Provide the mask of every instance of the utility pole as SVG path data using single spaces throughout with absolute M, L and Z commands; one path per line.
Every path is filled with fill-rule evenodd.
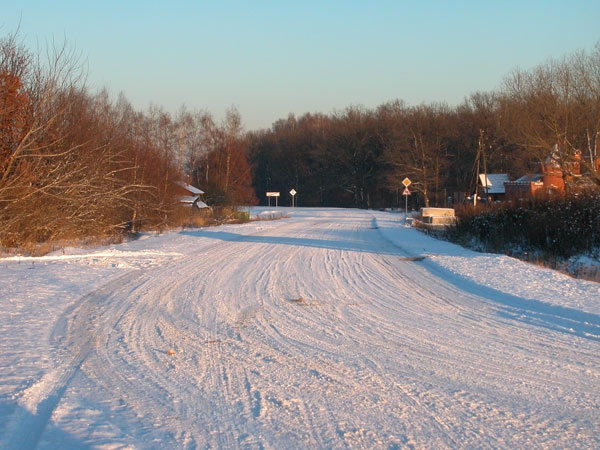
M 480 164 L 483 164 L 484 178 L 483 182 L 486 195 L 488 198 L 489 185 L 488 187 L 487 168 L 487 164 L 485 155 L 484 134 L 484 130 L 481 128 L 479 134 L 478 147 L 474 167 L 474 192 L 472 184 L 471 189 L 473 193 L 473 204 L 476 205 L 477 203 L 478 179 L 479 181 Z

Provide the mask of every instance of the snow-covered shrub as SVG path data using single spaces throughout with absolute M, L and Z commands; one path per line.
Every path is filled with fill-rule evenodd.
M 479 250 L 497 253 L 532 253 L 541 255 L 545 258 L 568 258 L 575 255 L 589 253 L 600 247 L 600 197 L 598 193 L 585 193 L 575 196 L 560 198 L 533 199 L 515 204 L 507 203 L 476 208 L 472 207 L 457 210 L 458 221 L 448 230 L 448 239 L 471 247 L 474 241 Z

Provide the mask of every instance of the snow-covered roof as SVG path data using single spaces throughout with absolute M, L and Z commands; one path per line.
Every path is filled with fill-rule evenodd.
M 204 191 L 184 182 L 178 182 L 179 185 L 189 193 L 193 195 L 181 196 L 179 197 L 179 201 L 185 205 L 190 207 L 195 206 L 201 209 L 210 207 L 199 199 L 199 195 L 204 194 Z
M 196 195 L 201 195 L 205 192 L 191 185 L 184 182 L 179 182 L 178 184 L 189 192 Z
M 521 177 L 514 181 L 516 183 L 524 183 L 539 182 L 542 180 L 542 176 L 539 174 L 528 174 Z
M 507 174 L 487 174 L 487 182 L 486 179 L 486 174 L 479 174 L 479 180 L 484 189 L 486 189 L 489 194 L 505 194 L 504 182 L 510 181 Z
M 198 197 L 196 196 L 181 196 L 179 199 L 181 203 L 190 204 L 191 204 L 195 203 L 198 199 Z
M 199 200 L 197 196 L 183 196 L 179 198 L 180 202 L 184 204 L 184 206 L 188 206 L 190 207 L 195 206 L 201 209 L 205 208 L 209 208 L 209 206 L 205 203 L 203 201 Z

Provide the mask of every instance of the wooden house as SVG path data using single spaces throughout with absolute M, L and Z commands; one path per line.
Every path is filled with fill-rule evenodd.
M 488 202 L 502 201 L 505 197 L 505 182 L 509 181 L 509 178 L 507 174 L 479 174 L 478 180 L 477 193 L 479 198 Z
M 211 208 L 199 198 L 204 194 L 204 191 L 194 186 L 184 182 L 178 182 L 179 190 L 179 200 L 181 204 L 185 207 L 195 208 L 202 209 Z

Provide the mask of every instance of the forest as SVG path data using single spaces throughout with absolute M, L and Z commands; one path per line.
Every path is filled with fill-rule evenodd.
M 566 170 L 575 156 L 583 159 L 585 175 L 569 178 L 569 186 L 588 180 L 600 186 L 600 178 L 595 165 L 600 137 L 600 44 L 542 64 L 528 70 L 512 69 L 495 92 L 472 92 L 461 105 L 433 104 L 409 105 L 397 98 L 371 109 L 354 105 L 334 114 L 310 113 L 278 119 L 269 129 L 244 131 L 241 114 L 232 106 L 220 122 L 208 111 L 182 108 L 173 115 L 157 105 L 138 112 L 121 93 L 115 99 L 105 90 L 91 92 L 86 86 L 86 73 L 77 54 L 65 43 L 37 55 L 25 47 L 15 33 L 0 39 L 0 248 L 25 248 L 36 243 L 119 235 L 139 228 L 162 229 L 182 225 L 179 183 L 185 181 L 204 190 L 203 200 L 214 209 L 267 203 L 266 191 L 281 191 L 280 205 L 291 204 L 290 189 L 297 191 L 296 205 L 371 208 L 389 208 L 404 205 L 402 179 L 411 179 L 410 207 L 442 206 L 474 191 L 479 154 L 484 156 L 485 171 L 507 173 L 514 178 L 537 171 L 537 165 L 550 155 Z
M 513 179 L 539 171 L 538 164 L 550 156 L 570 176 L 568 166 L 576 158 L 582 158 L 586 177 L 569 177 L 567 188 L 577 184 L 599 185 L 597 161 L 600 130 L 600 43 L 590 52 L 577 52 L 558 60 L 552 60 L 527 71 L 516 69 L 506 75 L 502 86 L 493 92 L 475 92 L 454 108 L 444 103 L 409 106 L 401 100 L 394 100 L 371 109 L 353 105 L 336 115 L 306 114 L 298 118 L 292 115 L 273 124 L 271 129 L 249 133 L 249 159 L 254 170 L 253 181 L 258 195 L 268 191 L 288 191 L 293 187 L 298 193 L 298 204 L 302 206 L 337 206 L 367 208 L 386 208 L 404 205 L 402 179 L 410 178 L 411 207 L 432 206 L 448 206 L 450 196 L 456 203 L 475 191 L 476 173 L 506 173 Z
M 77 54 L 66 45 L 49 49 L 44 55 L 34 54 L 23 46 L 16 34 L 0 39 L 0 248 L 27 248 L 43 242 L 118 236 L 140 228 L 159 230 L 178 225 L 182 219 L 180 183 L 188 181 L 206 191 L 206 202 L 216 207 L 256 203 L 247 156 L 247 141 L 239 113 L 231 107 L 222 123 L 217 123 L 208 111 L 191 112 L 183 108 L 174 116 L 157 106 L 152 106 L 146 112 L 136 111 L 122 93 L 115 101 L 104 89 L 92 94 L 85 86 L 85 72 Z

